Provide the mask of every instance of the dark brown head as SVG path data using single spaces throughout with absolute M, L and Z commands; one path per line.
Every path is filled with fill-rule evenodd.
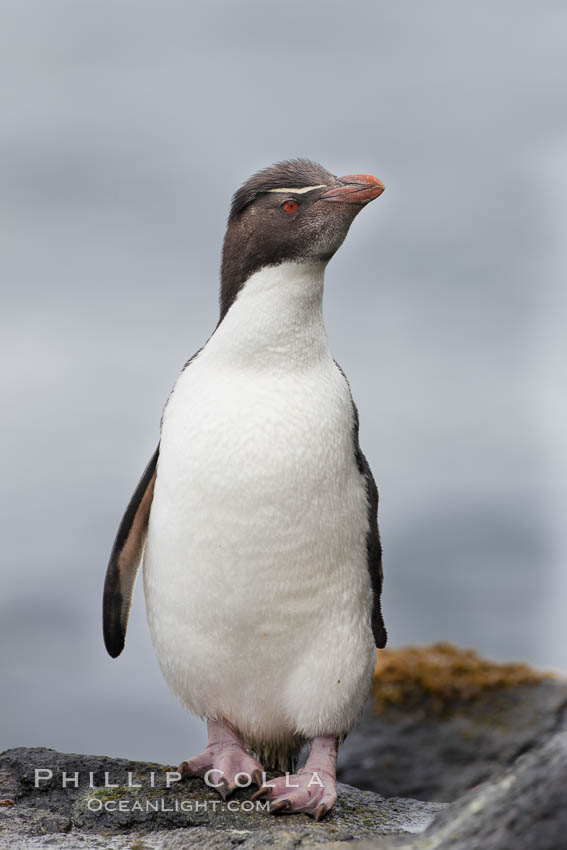
M 223 250 L 221 280 L 221 321 L 233 302 L 239 290 L 250 276 L 263 267 L 275 265 L 288 261 L 312 261 L 327 262 L 340 247 L 354 218 L 367 203 L 376 198 L 385 190 L 381 181 L 370 175 L 350 175 L 338 178 L 316 163 L 302 158 L 279 163 L 256 173 L 236 192 L 233 198 Z

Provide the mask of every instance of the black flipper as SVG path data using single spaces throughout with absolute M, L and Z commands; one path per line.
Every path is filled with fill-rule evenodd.
M 356 412 L 356 431 L 355 448 L 357 465 L 366 482 L 366 486 L 368 505 L 369 530 L 367 536 L 367 561 L 373 594 L 372 621 L 372 627 L 376 648 L 384 648 L 387 641 L 387 633 L 384 623 L 381 608 L 381 596 L 383 583 L 382 552 L 377 520 L 378 504 L 378 491 L 371 471 L 367 461 L 358 444 L 358 416 Z
M 381 596 L 383 583 L 382 552 L 378 526 L 378 490 L 367 460 L 360 447 L 359 440 L 359 420 L 358 411 L 351 394 L 351 399 L 353 411 L 353 437 L 355 457 L 358 468 L 365 481 L 368 507 L 368 514 L 369 528 L 367 536 L 367 564 L 369 572 L 373 596 L 372 613 L 372 629 L 376 647 L 384 648 L 387 641 L 387 633 L 381 612 Z M 344 372 L 335 360 L 335 364 L 343 376 L 350 390 L 350 386 Z
M 134 586 L 145 543 L 156 475 L 156 469 L 159 453 L 159 444 L 139 482 L 121 521 L 112 550 L 106 574 L 103 598 L 103 630 L 105 646 L 110 656 L 115 658 L 123 651 Z

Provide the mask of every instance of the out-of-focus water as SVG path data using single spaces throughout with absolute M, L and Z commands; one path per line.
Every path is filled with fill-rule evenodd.
M 379 483 L 386 577 L 384 607 L 391 645 L 449 639 L 499 659 L 527 659 L 538 665 L 567 668 L 565 541 L 565 255 L 567 118 L 564 112 L 566 7 L 513 2 L 488 5 L 378 3 L 177 3 L 43 2 L 0 3 L 4 90 L 0 141 L 2 296 L 2 572 L 0 608 L 2 707 L 0 746 L 38 745 L 175 762 L 199 748 L 203 725 L 189 718 L 168 692 L 153 658 L 138 587 L 125 653 L 115 662 L 104 654 L 100 628 L 101 591 L 108 554 L 122 510 L 157 441 L 161 408 L 183 362 L 204 342 L 215 323 L 219 254 L 230 194 L 252 171 L 283 157 L 314 157 L 335 173 L 374 172 L 386 182 L 387 193 L 361 215 L 327 275 L 326 316 L 333 352 L 348 374 L 361 416 L 361 441 Z

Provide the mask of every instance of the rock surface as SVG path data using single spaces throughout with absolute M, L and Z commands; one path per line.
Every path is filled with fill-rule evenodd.
M 531 752 L 519 757 L 511 768 L 501 773 L 479 788 L 468 793 L 445 809 L 421 838 L 406 845 L 409 850 L 565 850 L 567 846 L 567 733 L 563 732 L 554 736 Z
M 338 803 L 324 822 L 315 823 L 303 815 L 273 817 L 248 803 L 249 791 L 239 791 L 231 803 L 224 804 L 197 779 L 166 787 L 167 767 L 92 756 L 66 755 L 42 748 L 8 750 L 0 756 L 0 800 L 13 800 L 15 804 L 0 806 L 0 850 L 103 848 L 113 850 L 184 850 L 188 848 L 219 850 L 237 846 L 247 850 L 274 847 L 284 850 L 300 847 L 334 850 L 515 850 L 563 850 L 567 845 L 567 733 L 559 733 L 531 752 L 520 757 L 513 766 L 452 804 L 426 803 L 408 799 L 388 799 L 341 784 Z M 35 768 L 53 771 L 52 777 L 35 788 Z M 128 788 L 129 783 L 140 783 L 142 788 Z M 89 787 L 91 771 L 96 788 Z M 118 787 L 104 787 L 106 771 L 108 783 Z M 68 787 L 62 786 L 65 771 Z
M 539 746 L 557 731 L 567 728 L 567 679 L 538 672 L 523 665 L 489 663 L 472 652 L 460 650 L 444 643 L 428 647 L 383 651 L 379 656 L 373 694 L 357 727 L 340 749 L 338 774 L 342 781 L 386 796 L 411 797 L 424 800 L 452 801 L 513 762 L 521 754 Z
M 340 785 L 338 802 L 322 823 L 316 823 L 306 815 L 274 816 L 268 814 L 261 800 L 254 804 L 249 801 L 250 790 L 243 789 L 225 803 L 199 779 L 184 780 L 166 789 L 167 773 L 175 768 L 103 757 L 63 754 L 44 748 L 15 748 L 0 755 L 0 800 L 13 800 L 15 805 L 0 806 L 0 850 L 56 847 L 65 850 L 78 847 L 141 850 L 153 848 L 201 848 L 205 850 L 238 846 L 246 850 L 276 845 L 283 850 L 301 845 L 316 848 L 346 842 L 407 833 L 417 834 L 430 824 L 443 805 L 410 800 L 385 799 L 375 794 Z M 35 769 L 53 773 L 39 773 L 39 787 L 35 787 Z M 130 785 L 141 784 L 142 788 L 128 787 L 130 772 Z M 94 788 L 89 787 L 92 771 Z

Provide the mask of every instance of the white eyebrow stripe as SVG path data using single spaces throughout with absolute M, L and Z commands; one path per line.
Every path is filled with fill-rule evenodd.
M 325 188 L 327 184 L 320 184 L 301 188 L 275 188 L 266 191 L 273 193 L 289 193 L 300 194 L 304 193 L 320 188 Z

